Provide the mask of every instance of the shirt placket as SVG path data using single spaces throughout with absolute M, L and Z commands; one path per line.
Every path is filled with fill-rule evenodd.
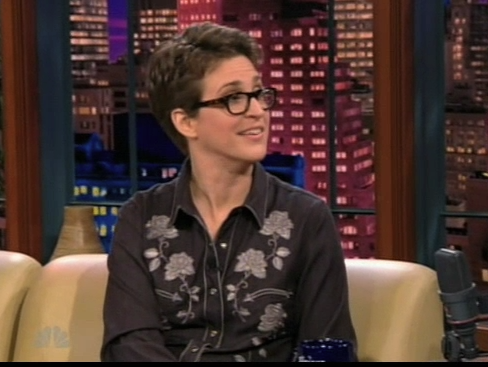
M 205 342 L 211 344 L 213 348 L 219 348 L 223 341 L 225 330 L 225 318 L 224 314 L 226 298 L 224 276 L 227 271 L 226 267 L 228 266 L 230 259 L 230 252 L 235 231 L 237 224 L 237 218 L 233 217 L 224 223 L 222 230 L 216 240 L 208 244 L 206 263 L 207 263 L 205 276 L 208 287 L 207 303 L 206 307 L 208 320 L 210 320 L 210 324 L 207 329 L 205 335 Z

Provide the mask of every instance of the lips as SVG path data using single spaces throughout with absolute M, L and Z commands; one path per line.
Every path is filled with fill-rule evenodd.
M 256 128 L 251 128 L 243 131 L 239 133 L 239 135 L 252 136 L 256 136 L 261 134 L 264 132 L 264 128 L 262 127 L 254 127 Z

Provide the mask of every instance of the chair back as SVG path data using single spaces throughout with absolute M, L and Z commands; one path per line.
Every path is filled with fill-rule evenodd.
M 31 362 L 92 362 L 101 361 L 99 356 L 103 334 L 103 324 L 102 311 L 108 275 L 106 254 L 77 254 L 64 256 L 55 259 L 45 265 L 38 282 L 32 287 L 27 296 L 23 305 L 13 360 Z
M 7 362 L 12 360 L 15 337 L 20 309 L 26 295 L 33 282 L 37 279 L 42 267 L 38 261 L 31 257 L 25 254 L 11 251 L 0 250 L 0 362 Z
M 438 361 L 443 360 L 441 344 L 444 331 L 443 306 L 438 293 L 438 286 L 436 273 L 433 269 L 417 263 L 401 261 L 373 259 L 346 259 L 346 263 L 350 296 L 350 304 L 353 322 L 357 333 L 358 343 L 358 359 L 363 362 L 409 362 Z

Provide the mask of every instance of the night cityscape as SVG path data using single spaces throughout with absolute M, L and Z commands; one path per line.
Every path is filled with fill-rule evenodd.
M 129 3 L 125 0 L 71 0 L 71 46 L 76 175 L 75 200 L 94 203 L 99 233 L 108 252 L 119 205 L 130 196 L 129 124 L 133 116 L 136 124 L 138 190 L 169 180 L 177 175 L 183 157 L 164 134 L 150 113 L 143 84 L 144 63 L 150 52 L 162 42 L 195 22 L 210 21 L 243 29 L 258 40 L 266 54 L 262 72 L 264 83 L 279 90 L 279 102 L 271 112 L 269 151 L 263 164 L 269 172 L 318 195 L 334 207 L 356 209 L 375 209 L 373 74 L 373 3 L 368 0 L 245 0 L 140 0 Z M 487 190 L 488 108 L 488 2 L 484 0 L 446 0 L 445 66 L 446 74 L 446 211 L 488 212 Z M 485 220 L 465 218 L 446 218 L 447 246 L 465 251 L 479 279 L 488 280 L 488 233 Z M 343 248 L 347 257 L 373 258 L 376 229 L 374 215 L 337 215 Z M 336 42 L 335 69 L 331 77 L 329 68 L 330 42 Z M 335 19 L 335 40 L 331 40 L 328 29 L 330 15 Z M 331 170 L 335 170 L 334 190 L 330 186 Z M 334 103 L 334 118 L 330 118 L 330 103 Z M 333 148 L 329 144 L 331 135 L 335 141 Z
M 90 104 L 108 106 L 112 114 L 94 116 L 89 124 L 86 115 L 75 113 L 75 132 L 85 137 L 95 134 L 99 140 L 96 164 L 98 168 L 96 181 L 87 159 L 77 159 L 77 186 L 74 191 L 78 200 L 122 201 L 129 192 L 129 183 L 115 180 L 118 176 L 128 178 L 128 136 L 127 132 L 129 96 L 128 24 L 133 23 L 133 62 L 137 64 L 135 97 L 137 133 L 139 189 L 174 178 L 182 158 L 169 140 L 158 129 L 157 123 L 150 115 L 141 76 L 145 57 L 161 42 L 194 22 L 208 20 L 246 30 L 259 41 L 266 53 L 266 62 L 262 69 L 264 83 L 279 89 L 280 103 L 272 111 L 268 161 L 272 156 L 274 166 L 267 166 L 268 171 L 281 172 L 281 177 L 318 195 L 336 207 L 366 209 L 374 209 L 374 147 L 372 3 L 358 0 L 335 0 L 333 13 L 336 21 L 336 63 L 334 73 L 334 91 L 328 91 L 328 53 L 330 41 L 327 30 L 329 10 L 327 1 L 272 0 L 258 1 L 155 0 L 133 2 L 129 18 L 127 1 L 98 2 L 108 15 L 108 35 L 108 54 L 105 48 L 104 62 L 97 62 L 95 83 L 100 87 L 87 86 L 86 77 L 77 77 L 76 64 L 73 71 L 76 99 L 75 105 L 82 109 Z M 488 204 L 478 199 L 480 190 L 488 189 L 481 173 L 486 170 L 487 123 L 487 98 L 486 69 L 478 60 L 487 60 L 487 2 L 458 0 L 446 2 L 446 151 L 447 178 L 446 208 L 452 210 L 487 210 Z M 374 253 L 375 216 L 357 215 L 339 215 L 338 222 L 344 251 L 348 257 L 372 257 Z M 486 260 L 476 255 L 484 248 L 488 235 L 476 228 L 483 225 L 483 221 L 468 219 L 447 219 L 448 246 L 465 249 L 475 270 L 486 268 Z M 111 230 L 117 208 L 102 206 L 98 208 L 100 232 L 109 247 Z M 335 152 L 336 198 L 330 197 L 331 152 Z M 336 117 L 333 122 L 328 117 L 328 104 L 331 92 L 334 96 Z M 332 123 L 336 144 L 332 150 L 328 144 Z M 100 186 L 102 177 L 113 184 Z M 470 42 L 478 45 L 484 42 L 483 47 L 472 48 Z M 471 53 L 465 51 L 466 46 L 474 49 Z
M 137 66 L 135 93 L 139 190 L 176 176 L 182 158 L 163 133 L 156 133 L 158 123 L 150 116 L 141 76 L 145 58 L 158 44 L 194 22 L 211 21 L 240 28 L 247 31 L 259 41 L 267 56 L 262 69 L 264 83 L 279 90 L 279 103 L 271 112 L 271 129 L 268 156 L 263 163 L 268 170 L 295 185 L 301 186 L 330 202 L 329 177 L 330 148 L 328 144 L 328 61 L 327 2 L 289 1 L 213 1 L 138 1 L 133 4 L 134 59 Z M 73 64 L 74 101 L 76 142 L 77 182 L 75 193 L 77 200 L 110 201 L 124 200 L 130 191 L 128 176 L 128 72 L 130 59 L 127 54 L 127 11 L 122 2 L 102 2 L 96 7 L 72 6 L 72 12 L 83 14 L 107 12 L 108 16 L 100 25 L 108 33 L 108 48 L 94 48 L 92 65 L 87 69 L 89 51 L 82 46 L 72 48 L 79 56 Z M 372 117 L 372 6 L 368 1 L 353 6 L 360 20 L 360 28 L 346 16 L 353 1 L 338 1 L 335 6 L 336 19 L 343 19 L 339 27 L 357 29 L 355 42 L 338 41 L 338 46 L 351 47 L 338 53 L 345 59 L 339 59 L 334 73 L 336 122 L 335 135 L 336 139 L 335 154 L 337 184 L 335 206 L 374 209 L 373 143 L 369 128 Z M 344 236 L 343 247 L 349 256 L 370 257 L 374 254 L 375 216 L 346 215 L 339 218 L 340 230 Z M 108 240 L 115 218 L 100 220 L 101 234 Z M 116 213 L 116 208 L 101 208 L 99 214 Z M 92 105 L 108 113 L 91 115 Z M 82 40 L 72 39 L 72 44 L 87 45 Z M 353 95 L 353 87 L 362 86 L 360 93 Z M 73 23 L 75 30 L 86 25 Z

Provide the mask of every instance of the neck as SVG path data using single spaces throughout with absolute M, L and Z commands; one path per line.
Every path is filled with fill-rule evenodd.
M 193 200 L 197 207 L 215 215 L 223 212 L 227 213 L 236 207 L 243 204 L 251 188 L 252 182 L 253 164 L 244 164 L 236 165 L 212 163 L 208 164 L 200 159 L 191 159 L 192 175 L 190 187 Z

